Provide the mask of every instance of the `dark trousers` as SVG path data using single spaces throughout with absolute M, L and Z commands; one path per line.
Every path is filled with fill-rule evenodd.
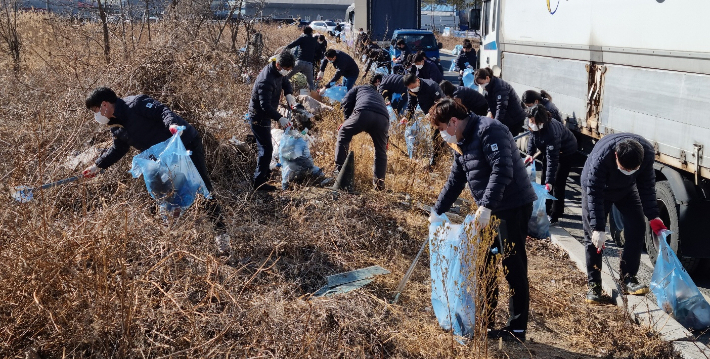
M 643 209 L 637 188 L 634 186 L 627 191 L 614 193 L 606 196 L 604 204 L 604 218 L 597 218 L 597 221 L 605 221 L 611 209 L 612 204 L 616 205 L 623 218 L 625 243 L 621 257 L 620 268 L 621 277 L 628 275 L 635 276 L 639 268 L 646 227 Z M 597 253 L 597 249 L 591 241 L 594 229 L 590 227 L 590 218 L 588 198 L 586 194 L 586 188 L 582 187 L 582 217 L 585 236 L 585 245 L 588 282 L 601 284 L 602 253 Z
M 509 319 L 507 325 L 511 330 L 526 330 L 529 316 L 529 290 L 526 242 L 528 227 L 528 222 L 532 214 L 534 204 L 530 203 L 519 207 L 495 212 L 491 214 L 501 220 L 500 234 L 503 240 L 503 249 L 499 249 L 499 241 L 495 241 L 491 248 L 497 247 L 503 255 L 502 263 L 505 271 L 505 276 L 512 293 L 509 303 Z M 485 315 L 489 318 L 489 323 L 493 323 L 494 310 L 497 306 L 498 288 L 495 284 L 495 278 L 491 278 L 487 287 L 488 309 Z M 493 260 L 493 256 L 487 256 L 487 266 Z
M 198 136 L 189 143 L 185 144 L 186 149 L 192 152 L 191 159 L 201 177 L 204 182 L 207 189 L 213 197 L 212 199 L 207 201 L 205 207 L 208 213 L 209 218 L 216 230 L 223 232 L 226 226 L 222 214 L 221 206 L 214 196 L 213 187 L 207 170 L 205 153 L 201 138 L 202 137 Z
M 354 136 L 362 132 L 368 133 L 371 137 L 373 141 L 375 149 L 375 154 L 374 175 L 376 179 L 384 181 L 386 172 L 387 162 L 387 148 L 389 124 L 389 116 L 367 110 L 365 111 L 356 111 L 343 123 L 338 132 L 338 137 L 335 150 L 335 163 L 337 168 L 342 167 L 349 152 L 349 146 L 351 141 Z
M 554 182 L 552 185 L 552 194 L 557 200 L 548 202 L 552 202 L 551 217 L 558 219 L 564 214 L 564 207 L 566 186 L 566 182 L 572 167 L 574 155 L 568 155 L 566 156 L 560 156 L 559 161 L 555 175 Z
M 269 119 L 263 120 L 256 120 L 256 119 L 251 122 L 251 129 L 254 135 L 256 141 L 258 153 L 256 169 L 253 179 L 253 183 L 255 188 L 265 183 L 270 179 L 271 171 L 269 168 L 273 152 L 273 148 L 271 140 L 271 122 Z

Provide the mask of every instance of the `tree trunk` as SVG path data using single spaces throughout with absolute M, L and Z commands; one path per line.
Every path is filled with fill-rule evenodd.
M 105 11 L 104 6 L 101 1 L 102 0 L 97 0 L 99 14 L 102 24 L 103 33 L 104 47 L 104 54 L 106 63 L 109 64 L 111 60 L 110 56 L 110 52 L 109 33 L 107 21 L 107 16 Z

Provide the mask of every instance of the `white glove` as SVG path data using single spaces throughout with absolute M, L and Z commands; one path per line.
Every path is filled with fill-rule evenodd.
M 321 80 L 323 78 L 324 74 L 324 73 L 325 72 L 321 71 L 317 74 L 316 79 L 317 80 Z
M 432 207 L 431 212 L 429 218 L 429 222 L 432 224 L 441 223 L 446 222 L 447 218 L 445 214 L 440 214 L 442 215 L 437 214 L 435 210 Z
M 291 126 L 291 124 L 288 118 L 284 117 L 282 117 L 279 119 L 279 123 L 284 129 Z
M 594 231 L 592 237 L 592 242 L 595 246 L 597 248 L 597 252 L 599 253 L 604 249 L 606 240 L 606 233 L 603 231 Z
M 325 93 L 326 89 L 325 87 L 323 88 L 320 90 L 319 89 L 319 94 L 322 95 Z
M 293 95 L 289 94 L 285 96 L 286 98 L 286 100 L 290 108 L 292 108 L 297 104 L 296 101 L 296 100 Z
M 93 165 L 87 168 L 82 172 L 82 176 L 85 178 L 92 178 L 96 176 L 96 174 L 101 170 L 95 165 Z
M 479 206 L 475 214 L 475 219 L 478 224 L 477 228 L 481 228 L 485 227 L 489 224 L 491 217 L 491 210 L 485 207 Z

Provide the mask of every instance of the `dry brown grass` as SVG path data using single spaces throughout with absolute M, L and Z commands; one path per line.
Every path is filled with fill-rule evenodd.
M 199 129 L 206 144 L 209 169 L 228 221 L 234 252 L 231 262 L 214 256 L 213 233 L 199 202 L 172 226 L 165 226 L 158 217 L 141 181 L 129 177 L 130 155 L 97 178 L 37 193 L 34 201 L 21 205 L 4 196 L 0 220 L 0 357 L 22 357 L 29 351 L 44 357 L 221 357 L 334 358 L 372 357 L 425 358 L 474 357 L 471 347 L 455 344 L 451 335 L 439 329 L 430 309 L 428 260 L 419 265 L 398 305 L 388 305 L 397 284 L 427 233 L 427 222 L 417 205 L 432 203 L 448 172 L 448 160 L 442 160 L 432 176 L 424 170 L 425 160 L 411 161 L 390 146 L 386 193 L 371 191 L 373 145 L 367 135 L 358 135 L 350 148 L 356 152 L 356 181 L 360 194 L 337 194 L 321 189 L 301 187 L 271 196 L 254 194 L 248 190 L 255 157 L 253 150 L 242 153 L 226 141 L 233 136 L 243 140 L 250 130 L 243 120 L 252 86 L 240 82 L 239 58 L 226 39 L 214 46 L 209 27 L 196 28 L 189 23 L 165 21 L 152 26 L 151 42 L 137 32 L 125 46 L 116 31 L 112 31 L 113 57 L 111 65 L 104 64 L 99 27 L 93 24 L 79 26 L 34 16 L 24 16 L 21 28 L 24 44 L 22 72 L 13 72 L 9 58 L 2 57 L 0 100 L 0 148 L 4 156 L 0 169 L 4 192 L 16 184 L 34 185 L 69 176 L 84 167 L 66 168 L 66 157 L 93 147 L 106 147 L 110 138 L 83 107 L 84 96 L 95 87 L 108 84 L 122 96 L 144 92 L 167 104 Z M 601 353 L 616 346 L 600 339 L 615 337 L 628 357 L 641 358 L 647 353 L 664 354 L 665 348 L 651 337 L 653 352 L 633 344 L 649 335 L 647 329 L 626 330 L 615 309 L 588 316 L 589 323 L 574 318 L 592 311 L 577 305 L 570 314 L 559 316 L 555 301 L 539 301 L 539 292 L 533 291 L 533 317 L 561 321 L 553 327 L 573 332 L 578 341 L 565 340 L 578 353 Z M 393 272 L 363 289 L 335 297 L 320 299 L 309 297 L 331 274 L 377 264 Z M 317 123 L 317 142 L 312 150 L 318 165 L 332 171 L 335 131 L 342 119 L 337 109 Z M 295 28 L 263 28 L 268 53 L 299 34 Z M 582 345 L 585 335 L 599 335 L 595 346 Z M 404 149 L 403 140 L 399 131 L 391 139 Z M 544 256 L 547 250 L 530 254 Z M 246 71 L 258 71 L 263 64 Z

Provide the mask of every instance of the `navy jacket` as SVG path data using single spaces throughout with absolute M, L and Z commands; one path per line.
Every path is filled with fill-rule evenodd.
M 537 198 L 528 176 L 522 159 L 519 154 L 516 143 L 507 127 L 491 118 L 471 114 L 463 133 L 463 140 L 458 143 L 460 151 L 455 152 L 453 165 L 447 181 L 437 200 L 434 210 L 438 215 L 448 211 L 465 187 L 467 183 L 477 205 L 491 209 L 493 213 L 522 206 L 534 202 Z
M 108 124 L 113 137 L 113 145 L 96 160 L 97 167 L 104 169 L 109 167 L 117 162 L 129 151 L 131 146 L 141 151 L 166 140 L 172 136 L 169 130 L 170 125 L 174 124 L 186 127 L 181 136 L 183 143 L 188 144 L 198 137 L 196 129 L 179 116 L 173 112 L 166 106 L 146 95 L 138 95 L 118 99 L 115 106 L 113 117 Z
M 560 156 L 565 156 L 573 154 L 577 151 L 577 142 L 572 132 L 564 125 L 560 122 L 551 120 L 538 131 L 531 131 L 531 136 L 528 142 L 527 154 L 533 156 L 536 150 L 540 150 L 546 156 L 547 162 L 547 169 L 545 183 L 551 184 L 555 183 L 555 176 L 559 162 Z
M 336 51 L 336 57 L 333 64 L 337 71 L 332 79 L 326 83 L 326 87 L 329 87 L 331 83 L 336 82 L 342 77 L 351 78 L 355 78 L 359 76 L 359 68 L 355 61 L 347 53 L 337 50 Z M 320 71 L 324 72 L 329 62 L 324 60 L 321 65 Z
M 376 64 L 376 67 L 381 66 L 387 66 L 391 67 L 390 57 L 389 56 L 389 52 L 385 49 L 373 49 L 369 54 L 368 60 L 365 69 L 365 73 L 367 74 L 373 64 Z
M 280 74 L 276 68 L 275 62 L 269 62 L 262 70 L 257 77 L 253 87 L 249 108 L 249 116 L 251 122 L 265 126 L 270 125 L 270 120 L 279 120 L 282 116 L 277 110 L 282 90 L 285 95 L 292 94 L 293 90 L 291 84 L 288 79 Z
M 403 75 L 393 74 L 384 75 L 380 84 L 378 87 L 378 91 L 385 97 L 391 98 L 392 94 L 398 93 L 403 95 L 407 93 L 407 87 L 403 84 Z
M 487 115 L 488 111 L 488 104 L 486 98 L 482 94 L 475 90 L 464 86 L 458 86 L 452 95 L 453 98 L 460 99 L 463 104 L 469 112 L 473 112 L 479 116 L 483 116 Z
M 561 123 L 562 119 L 559 110 L 553 102 L 546 99 L 542 99 L 542 103 L 550 114 L 551 118 L 555 119 Z
M 408 100 L 409 98 L 408 109 L 409 113 L 413 114 L 418 104 L 424 113 L 424 114 L 428 114 L 430 109 L 434 104 L 438 100 L 444 95 L 438 84 L 432 80 L 424 79 L 420 79 L 420 89 L 416 94 L 408 90 Z
M 487 92 L 485 96 L 490 110 L 494 118 L 510 128 L 514 127 L 521 126 L 526 117 L 525 113 L 521 105 L 521 100 L 511 85 L 497 77 L 492 77 L 490 82 L 486 88 Z
M 346 120 L 351 116 L 353 112 L 370 111 L 381 114 L 389 118 L 389 115 L 383 98 L 372 85 L 360 85 L 352 88 L 345 96 L 342 102 L 342 107 L 345 120 Z
M 655 151 L 651 143 L 641 136 L 628 133 L 619 133 L 605 136 L 597 142 L 585 163 L 581 176 L 582 195 L 588 196 L 588 211 L 590 218 L 590 226 L 595 231 L 605 231 L 606 219 L 604 208 L 605 199 L 616 198 L 632 190 L 634 186 L 638 189 L 645 216 L 650 220 L 659 217 L 659 211 L 656 197 L 654 163 Z M 643 146 L 644 152 L 643 160 L 639 170 L 629 176 L 624 174 L 619 170 L 616 162 L 615 149 L 617 142 L 629 138 L 635 139 Z
M 401 60 L 397 63 L 404 64 L 405 61 L 406 63 L 407 58 L 412 52 L 407 45 L 406 47 L 405 45 L 404 49 L 400 49 L 398 46 L 395 51 L 399 51 L 399 55 L 397 58 Z
M 319 61 L 324 59 L 324 55 L 327 50 L 327 40 L 324 40 L 323 44 L 317 43 L 316 51 L 315 52 L 315 56 L 314 61 Z
M 465 52 L 462 50 L 459 54 L 456 60 L 457 69 L 460 71 L 466 69 L 466 65 L 467 61 L 472 68 L 476 68 L 477 61 L 476 63 L 477 58 L 475 50 L 473 49 L 469 52 Z
M 416 74 L 420 79 L 429 79 L 434 81 L 438 84 L 443 80 L 443 76 L 437 65 L 429 59 L 425 59 L 422 69 L 417 69 L 416 65 L 412 64 L 411 72 Z
M 298 54 L 298 60 L 312 63 L 316 57 L 316 53 L 321 45 L 317 42 L 317 38 L 315 37 L 303 34 L 295 40 L 286 46 L 287 49 L 291 49 L 297 46 L 301 48 Z

